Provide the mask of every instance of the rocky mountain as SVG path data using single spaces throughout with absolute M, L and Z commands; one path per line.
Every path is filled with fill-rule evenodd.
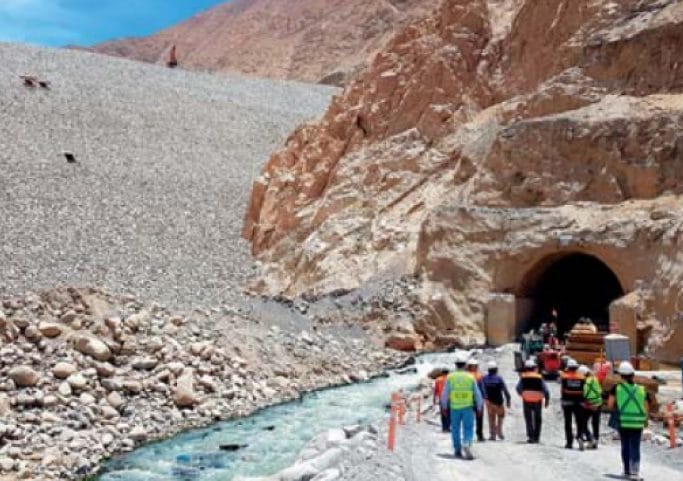
M 124 39 L 93 46 L 91 51 L 155 63 L 165 63 L 171 45 L 177 45 L 178 61 L 183 68 L 224 72 L 237 71 L 255 75 L 304 81 L 341 84 L 354 73 L 400 29 L 412 20 L 428 13 L 438 4 L 438 0 L 287 0 L 238 0 L 220 5 L 177 25 L 149 37 Z
M 323 119 L 297 128 L 281 151 L 272 156 L 253 188 L 243 232 L 264 270 L 254 289 L 260 292 L 315 296 L 408 277 L 417 280 L 412 295 L 422 307 L 409 326 L 399 326 L 407 347 L 427 346 L 441 338 L 472 344 L 496 337 L 510 339 L 556 301 L 546 290 L 553 266 L 590 259 L 610 270 L 623 297 L 600 300 L 612 327 L 630 334 L 636 347 L 661 359 L 676 360 L 682 349 L 683 258 L 680 247 L 683 223 L 683 53 L 678 47 L 683 37 L 683 3 L 673 0 L 453 0 L 443 3 L 434 15 L 408 25 L 379 53 L 366 71 L 334 99 Z M 594 271 L 586 270 L 553 296 L 574 295 L 577 304 L 597 293 L 582 290 Z

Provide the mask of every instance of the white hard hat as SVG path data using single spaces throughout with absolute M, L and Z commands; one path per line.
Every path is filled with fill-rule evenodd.
M 578 369 L 579 365 L 577 361 L 573 359 L 569 359 L 567 363 L 567 368 L 572 369 Z
M 633 365 L 629 362 L 628 361 L 624 361 L 619 365 L 618 372 L 620 375 L 629 376 L 634 374 L 635 372 Z
M 468 353 L 464 352 L 460 352 L 456 354 L 455 361 L 456 364 L 463 364 L 467 363 L 468 357 Z
M 478 360 L 474 358 L 470 358 L 467 362 L 467 365 L 470 366 L 477 366 L 479 365 L 479 361 Z
M 587 375 L 590 371 L 588 367 L 584 365 L 582 365 L 578 368 L 578 372 L 582 375 Z
M 536 366 L 536 362 L 532 359 L 528 359 L 525 363 L 525 368 L 535 368 Z
M 496 369 L 498 368 L 497 363 L 494 361 L 490 361 L 489 363 L 488 361 L 487 367 L 489 370 Z

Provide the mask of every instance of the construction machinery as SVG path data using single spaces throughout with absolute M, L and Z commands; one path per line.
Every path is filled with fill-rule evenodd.
M 581 364 L 592 366 L 596 360 L 604 357 L 604 351 L 605 337 L 607 333 L 598 331 L 594 324 L 584 321 L 576 324 L 566 335 L 566 354 Z
M 542 333 L 532 330 L 521 336 L 521 351 L 515 353 L 515 365 L 518 371 L 521 371 L 525 361 L 531 358 L 535 358 L 540 373 L 547 379 L 556 379 L 559 375 L 561 364 L 561 347 L 557 344 L 545 344 Z

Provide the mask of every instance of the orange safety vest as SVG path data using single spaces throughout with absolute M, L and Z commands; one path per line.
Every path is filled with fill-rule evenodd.
M 543 389 L 543 378 L 539 373 L 533 372 L 526 372 L 521 374 L 521 394 L 522 398 L 525 403 L 539 403 L 543 401 L 545 397 Z
M 478 371 L 468 371 L 468 372 L 474 379 L 477 383 L 480 383 L 483 377 L 483 375 Z
M 581 401 L 583 400 L 585 377 L 577 372 L 573 371 L 566 371 L 561 374 L 561 392 L 563 400 L 576 401 Z
M 434 391 L 434 396 L 438 399 L 440 399 L 443 391 L 444 386 L 448 376 L 446 375 L 442 375 L 436 379 Z

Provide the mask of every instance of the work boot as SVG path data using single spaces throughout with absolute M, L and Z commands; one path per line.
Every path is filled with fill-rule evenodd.
M 571 443 L 567 443 L 566 445 L 565 443 L 565 449 L 573 449 L 573 447 Z
M 499 432 L 498 434 L 498 438 L 501 440 L 505 440 L 505 438 L 502 432 Z
M 474 457 L 469 446 L 464 446 L 462 450 L 464 459 L 468 460 L 472 460 L 475 458 Z
M 462 451 L 461 450 L 457 450 L 454 455 L 456 459 L 462 459 L 463 457 Z
M 579 438 L 577 439 L 579 448 L 580 451 L 584 451 L 584 440 L 581 438 Z

